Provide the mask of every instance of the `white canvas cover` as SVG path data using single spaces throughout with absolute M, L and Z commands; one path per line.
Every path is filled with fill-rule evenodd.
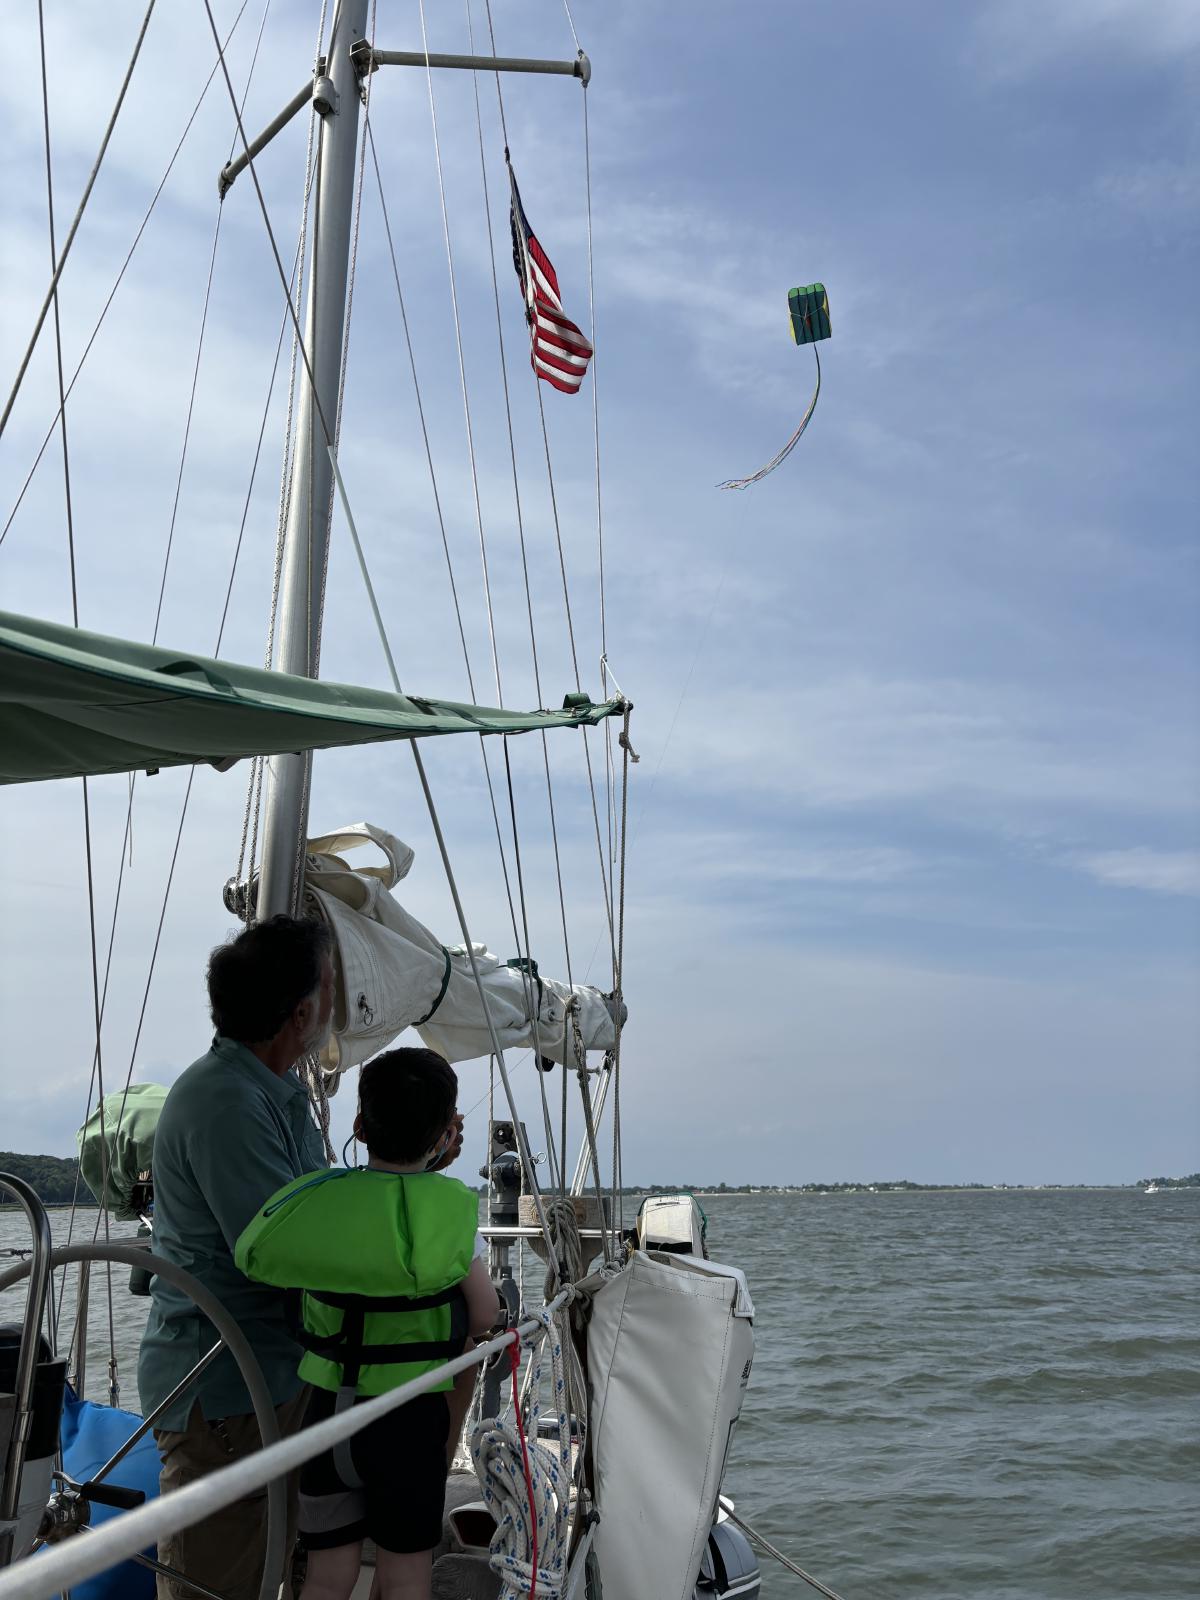
M 394 898 L 390 891 L 407 875 L 415 855 L 411 848 L 386 831 L 366 822 L 351 824 L 308 841 L 305 886 L 310 905 L 328 922 L 334 935 L 337 982 L 333 1032 L 321 1065 L 335 1075 L 368 1059 L 412 1025 L 426 1044 L 453 1062 L 490 1055 L 493 1047 L 466 949 L 460 945 L 447 948 Z M 570 986 L 542 977 L 540 983 L 508 965 L 481 944 L 474 951 L 501 1047 L 534 1047 L 533 1011 L 537 1016 L 536 1042 L 541 1053 L 561 1063 L 567 1055 L 574 1065 L 573 1034 L 566 1028 L 567 1004 L 574 998 L 585 1049 L 607 1050 L 615 1043 L 613 1019 L 604 995 L 585 985 Z M 368 842 L 376 845 L 386 859 L 384 866 L 349 865 L 344 856 Z
M 692 1600 L 729 1448 L 754 1356 L 753 1307 L 742 1273 L 714 1262 L 676 1254 L 636 1251 L 627 1266 L 596 1290 L 588 1332 L 588 1362 L 592 1391 L 590 1431 L 599 1519 L 595 1540 L 605 1600 Z

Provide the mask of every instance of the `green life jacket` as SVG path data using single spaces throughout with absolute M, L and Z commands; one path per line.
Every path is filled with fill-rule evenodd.
M 295 1335 L 306 1351 L 298 1368 L 302 1379 L 328 1391 L 353 1389 L 360 1395 L 381 1395 L 461 1354 L 467 1337 L 466 1307 L 461 1285 L 472 1263 L 478 1216 L 477 1195 L 455 1179 L 436 1173 L 401 1174 L 367 1169 L 332 1169 L 302 1176 L 275 1192 L 241 1234 L 235 1249 L 235 1263 L 249 1278 L 301 1292 Z M 450 1390 L 451 1379 L 436 1388 Z

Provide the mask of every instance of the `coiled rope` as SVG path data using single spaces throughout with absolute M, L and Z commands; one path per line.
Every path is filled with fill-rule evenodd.
M 523 1422 L 519 1403 L 514 1405 L 514 1420 L 484 1419 L 474 1429 L 471 1440 L 472 1461 L 484 1498 L 498 1526 L 490 1544 L 489 1567 L 501 1580 L 500 1600 L 562 1600 L 566 1583 L 571 1470 L 569 1420 L 566 1413 L 566 1386 L 562 1337 L 549 1306 L 530 1313 L 542 1326 L 532 1337 L 537 1341 L 529 1390 L 531 1397 L 527 1428 Z M 538 1438 L 541 1407 L 542 1358 L 549 1344 L 553 1399 L 558 1421 L 557 1450 Z M 518 1359 L 516 1343 L 513 1348 L 513 1391 L 515 1396 Z

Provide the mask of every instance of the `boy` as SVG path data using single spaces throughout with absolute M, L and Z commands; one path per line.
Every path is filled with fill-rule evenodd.
M 375 1058 L 361 1070 L 355 1135 L 368 1149 L 368 1167 L 311 1173 L 273 1195 L 238 1239 L 235 1260 L 247 1277 L 304 1290 L 301 1378 L 314 1386 L 306 1420 L 314 1423 L 359 1400 L 384 1393 L 446 1362 L 494 1325 L 500 1309 L 477 1228 L 477 1195 L 461 1183 L 431 1170 L 458 1135 L 456 1075 L 442 1057 L 427 1049 L 401 1048 Z M 355 1435 L 349 1445 L 305 1463 L 300 1479 L 300 1534 L 310 1555 L 301 1600 L 348 1600 L 358 1576 L 364 1536 L 377 1543 L 377 1590 L 382 1600 L 429 1600 L 432 1549 L 441 1539 L 447 1469 L 472 1395 L 474 1373 L 470 1370 L 409 1402 Z

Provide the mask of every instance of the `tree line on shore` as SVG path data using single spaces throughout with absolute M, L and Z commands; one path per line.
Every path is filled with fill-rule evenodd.
M 0 1151 L 0 1170 L 22 1179 L 30 1185 L 44 1204 L 70 1203 L 75 1196 L 79 1163 L 76 1157 L 62 1158 L 46 1154 L 31 1155 Z M 91 1203 L 91 1195 L 85 1190 L 82 1196 L 85 1203 Z
M 787 1193 L 829 1193 L 914 1192 L 963 1190 L 989 1191 L 1038 1187 L 1048 1189 L 1077 1186 L 1052 1184 L 1036 1185 L 967 1183 L 957 1184 L 918 1183 L 910 1180 L 880 1180 L 875 1182 L 808 1182 L 801 1184 L 659 1184 L 627 1186 L 623 1192 L 634 1195 L 691 1192 L 710 1194 Z M 77 1195 L 78 1159 L 0 1151 L 0 1171 L 11 1173 L 29 1183 L 45 1204 L 69 1204 Z M 1200 1187 L 1200 1172 L 1174 1178 L 1161 1176 L 1141 1179 L 1133 1187 L 1144 1188 L 1154 1183 L 1159 1189 Z M 93 1202 L 86 1190 L 79 1197 L 85 1205 Z

